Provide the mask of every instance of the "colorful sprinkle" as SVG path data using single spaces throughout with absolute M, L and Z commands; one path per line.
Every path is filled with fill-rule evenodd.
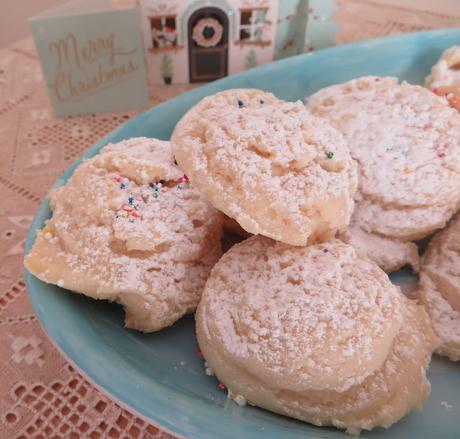
M 188 183 L 189 181 L 189 180 L 188 176 L 184 174 L 179 180 L 180 183 Z
M 125 189 L 126 188 L 126 184 L 122 182 L 120 185 L 120 189 Z
M 298 267 L 299 271 L 304 271 L 304 266 L 303 265 L 299 265 Z
M 223 383 L 219 382 L 218 385 L 219 389 L 224 390 L 226 389 L 226 387 Z
M 264 103 L 265 103 L 263 99 L 259 99 L 259 101 L 260 105 L 264 105 Z
M 245 107 L 244 106 L 244 102 L 240 99 L 238 99 L 237 102 L 239 108 Z
M 407 166 L 404 168 L 404 172 L 406 173 L 410 173 L 413 172 L 413 168 L 409 166 Z
M 197 351 L 197 355 L 202 358 L 203 358 L 203 354 L 201 350 L 202 349 L 198 349 Z
M 432 88 L 432 92 L 436 94 L 439 94 L 439 88 L 435 87 L 436 88 Z
M 163 185 L 160 181 L 159 183 L 149 183 L 149 186 L 155 190 L 153 191 L 159 192 Z
M 440 158 L 444 158 L 446 156 L 447 152 L 447 149 L 451 146 L 447 143 L 437 143 L 434 148 L 438 157 Z
M 176 159 L 174 157 L 174 163 L 177 167 L 178 165 L 178 163 Z
M 134 197 L 133 196 L 129 196 L 128 198 L 128 202 L 131 206 L 132 205 L 134 201 Z
M 324 248 L 323 251 L 324 253 L 328 253 L 330 251 L 326 248 Z
M 334 157 L 334 153 L 331 151 L 327 151 L 325 154 L 327 159 L 332 159 Z
M 113 178 L 113 179 L 115 182 L 119 182 L 121 181 L 121 177 L 119 175 L 115 175 Z

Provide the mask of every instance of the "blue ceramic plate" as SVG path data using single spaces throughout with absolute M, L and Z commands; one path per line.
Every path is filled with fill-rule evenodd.
M 202 359 L 197 356 L 193 316 L 183 318 L 172 327 L 155 334 L 146 335 L 123 329 L 123 312 L 118 306 L 91 300 L 46 284 L 26 272 L 26 281 L 33 307 L 44 329 L 66 356 L 95 383 L 119 401 L 163 428 L 182 436 L 193 438 L 345 438 L 344 433 L 328 428 L 317 428 L 252 407 L 240 407 L 226 398 L 226 393 L 219 389 L 214 378 L 205 375 Z M 288 100 L 302 99 L 320 88 L 364 75 L 393 75 L 413 83 L 422 83 L 430 68 L 445 48 L 460 43 L 460 29 L 418 33 L 358 43 L 329 49 L 269 64 L 207 85 L 180 96 L 152 109 L 121 126 L 87 151 L 83 157 L 94 156 L 104 144 L 136 136 L 144 136 L 168 139 L 174 126 L 187 109 L 204 97 L 224 89 L 236 87 L 255 87 L 272 92 L 279 97 Z M 376 438 L 435 438 L 460 437 L 460 372 L 459 365 L 434 357 L 429 375 L 433 390 L 422 412 L 411 414 L 388 430 L 377 429 L 362 436 Z M 41 204 L 34 218 L 27 240 L 26 251 L 30 249 L 35 239 L 35 229 L 42 227 L 51 213 L 46 199 Z M 56 184 L 60 185 L 68 179 L 83 158 L 79 158 L 64 174 Z M 404 274 L 399 274 L 399 280 L 403 280 Z

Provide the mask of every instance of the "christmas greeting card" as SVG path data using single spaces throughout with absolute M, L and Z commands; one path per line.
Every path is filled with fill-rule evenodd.
M 139 23 L 139 9 L 132 7 L 121 7 L 115 2 L 104 0 L 89 1 L 85 0 L 69 3 L 30 19 L 30 24 L 54 111 L 61 116 L 94 112 L 115 111 L 148 106 L 148 99 L 143 46 Z

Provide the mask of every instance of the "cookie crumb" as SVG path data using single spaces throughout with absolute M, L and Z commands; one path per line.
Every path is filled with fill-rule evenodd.
M 440 405 L 443 406 L 446 410 L 451 411 L 453 407 L 448 401 L 442 401 L 441 400 Z
M 235 394 L 231 389 L 228 389 L 228 393 L 227 397 L 230 399 L 231 399 L 237 404 L 242 407 L 244 407 L 245 406 L 247 402 L 245 397 L 244 396 L 239 394 Z

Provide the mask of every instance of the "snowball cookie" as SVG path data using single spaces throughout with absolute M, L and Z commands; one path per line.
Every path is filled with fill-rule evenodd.
M 194 311 L 211 268 L 221 255 L 222 215 L 216 210 L 191 186 L 181 170 L 175 165 L 170 143 L 154 139 L 134 138 L 104 147 L 100 154 L 83 162 L 64 186 L 52 192 L 50 199 L 53 215 L 44 229 L 38 232 L 35 244 L 25 259 L 25 267 L 41 280 L 98 299 L 105 299 L 125 305 L 126 326 L 148 332 L 155 331 L 172 324 L 183 315 Z
M 359 252 L 367 256 L 371 259 L 383 270 L 388 273 L 396 271 L 409 264 L 414 271 L 418 272 L 419 268 L 419 258 L 417 246 L 411 242 L 403 242 L 381 236 L 377 234 L 367 232 L 358 226 L 350 225 L 347 231 L 340 234 L 339 238 L 353 246 Z
M 441 57 L 431 70 L 431 74 L 425 80 L 427 86 L 435 93 L 446 98 L 450 105 L 458 111 L 460 111 L 460 46 L 454 46 L 444 51 Z
M 448 86 L 456 82 L 460 82 L 460 46 L 452 46 L 444 51 L 442 55 L 435 65 L 432 67 L 430 75 L 426 77 L 425 82 L 428 87 L 432 88 Z
M 406 83 L 398 84 L 397 78 L 364 77 L 342 84 L 332 86 L 319 91 L 308 99 L 307 106 L 315 114 L 326 118 L 343 133 L 348 142 L 352 157 L 358 162 L 359 174 L 359 190 L 363 204 L 355 209 L 354 220 L 361 227 L 360 209 L 374 209 L 372 224 L 368 223 L 367 231 L 404 241 L 409 241 L 427 236 L 436 229 L 444 226 L 451 216 L 460 200 L 460 115 L 448 105 L 447 101 L 424 88 Z
M 431 234 L 433 230 L 440 229 L 444 227 L 446 223 L 446 218 L 450 218 L 458 209 L 458 204 L 450 204 L 442 206 L 424 207 L 400 207 L 394 208 L 383 205 L 379 203 L 374 203 L 366 199 L 360 199 L 357 197 L 352 223 L 360 224 L 358 225 L 369 233 L 373 232 L 383 236 L 406 242 L 419 240 Z
M 436 339 L 424 308 L 407 299 L 376 264 L 358 254 L 354 248 L 337 240 L 305 247 L 293 247 L 261 237 L 252 237 L 230 249 L 214 267 L 208 280 L 197 313 L 197 337 L 206 361 L 219 378 L 229 389 L 230 396 L 241 395 L 251 404 L 318 425 L 333 425 L 353 434 L 378 426 L 388 427 L 414 408 L 419 408 L 430 389 L 425 373 Z
M 460 217 L 458 214 L 448 226 L 448 227 L 435 235 L 430 242 L 423 257 L 420 276 L 420 288 L 418 294 L 419 298 L 425 306 L 431 318 L 434 330 L 442 340 L 442 344 L 438 350 L 439 354 L 449 357 L 453 361 L 460 361 Z
M 343 137 L 324 120 L 311 115 L 300 102 L 284 102 L 267 93 L 252 89 L 233 89 L 205 98 L 188 112 L 177 125 L 171 137 L 175 155 L 181 167 L 185 170 L 191 181 L 214 206 L 236 220 L 248 233 L 261 234 L 292 245 L 306 245 L 309 241 L 329 239 L 338 230 L 346 230 L 353 207 L 353 196 L 357 183 L 355 167 Z
M 360 180 L 360 193 L 374 201 L 390 206 L 406 206 L 417 207 L 443 205 L 460 200 L 460 193 L 456 190 L 460 183 L 460 115 L 448 106 L 445 100 L 435 95 L 425 88 L 404 83 L 398 84 L 397 78 L 364 77 L 321 90 L 308 99 L 308 107 L 316 114 L 325 117 L 342 132 L 349 143 L 351 154 L 359 162 Z

